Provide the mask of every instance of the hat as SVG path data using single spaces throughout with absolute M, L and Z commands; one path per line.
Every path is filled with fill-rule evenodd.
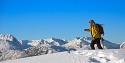
M 89 23 L 92 23 L 90 22 L 95 23 L 94 20 L 89 20 Z

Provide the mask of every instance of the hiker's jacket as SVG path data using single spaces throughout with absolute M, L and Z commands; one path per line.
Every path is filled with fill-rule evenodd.
M 88 30 L 85 31 L 90 32 L 91 32 L 91 34 L 92 38 L 101 38 L 101 34 L 99 33 L 99 29 L 97 25 L 92 25 Z

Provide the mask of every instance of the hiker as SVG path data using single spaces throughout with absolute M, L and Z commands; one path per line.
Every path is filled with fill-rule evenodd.
M 94 45 L 97 44 L 97 46 L 99 49 L 103 49 L 100 43 L 101 35 L 99 32 L 99 28 L 94 21 L 95 20 L 90 20 L 89 22 L 90 28 L 88 29 L 84 29 L 84 31 L 91 32 L 92 41 L 91 41 L 90 45 L 91 49 L 95 50 L 93 49 L 95 49 Z

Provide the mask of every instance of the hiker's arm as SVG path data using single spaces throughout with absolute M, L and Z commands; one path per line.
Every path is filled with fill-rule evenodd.
M 87 29 L 84 29 L 84 31 L 89 32 L 91 31 L 91 28 Z

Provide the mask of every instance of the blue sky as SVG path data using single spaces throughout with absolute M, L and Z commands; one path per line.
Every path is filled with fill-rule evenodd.
M 104 38 L 115 43 L 120 43 L 125 41 L 125 28 L 124 30 L 125 24 L 125 0 L 83 0 L 0 0 L 0 34 L 13 34 L 16 38 L 20 40 L 25 39 L 33 40 L 34 39 L 39 39 L 44 38 L 42 39 L 54 37 L 57 38 L 63 38 L 69 40 L 73 39 L 75 37 L 91 36 L 90 33 L 89 33 L 82 31 L 86 28 L 89 28 L 88 21 L 91 19 L 95 20 L 95 22 L 99 23 L 104 24 L 105 34 Z

